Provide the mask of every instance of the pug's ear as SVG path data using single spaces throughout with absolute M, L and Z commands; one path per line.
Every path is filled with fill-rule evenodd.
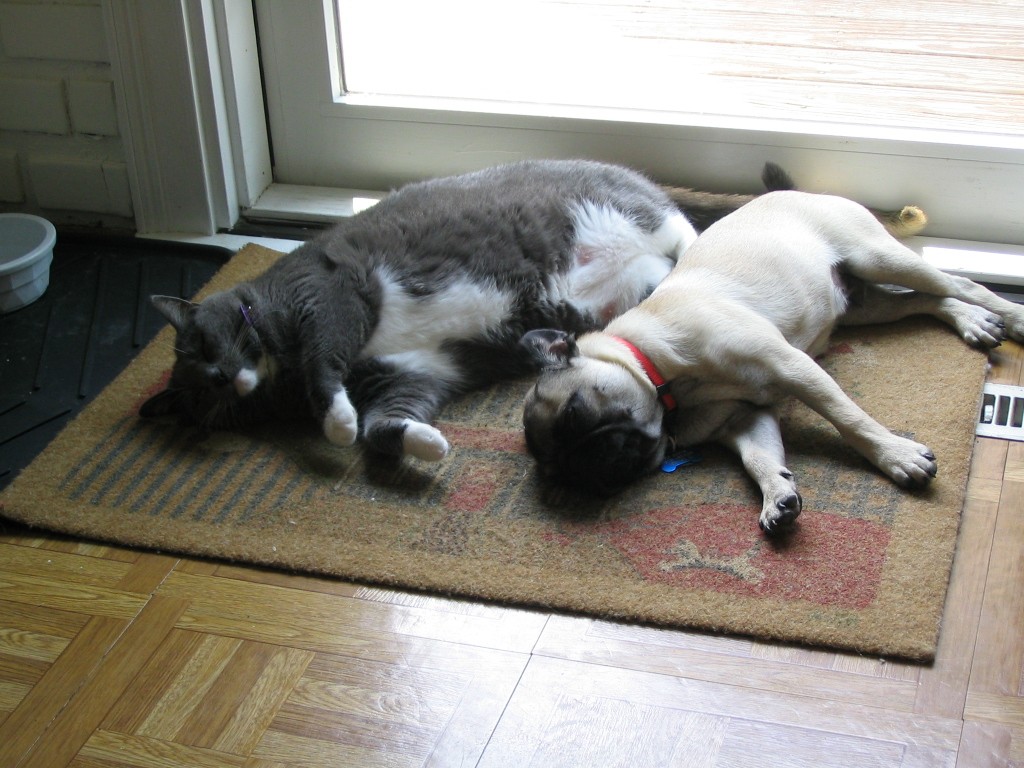
M 154 295 L 149 298 L 157 310 L 175 329 L 180 331 L 187 323 L 190 311 L 197 305 L 184 299 L 168 296 Z
M 525 349 L 533 362 L 541 368 L 559 368 L 567 366 L 570 360 L 579 354 L 576 343 L 575 336 L 560 330 L 548 329 L 528 331 L 520 340 L 520 346 Z

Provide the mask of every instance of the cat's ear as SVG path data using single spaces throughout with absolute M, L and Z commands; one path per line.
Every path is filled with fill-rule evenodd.
M 570 360 L 578 354 L 575 336 L 560 330 L 548 329 L 528 331 L 521 339 L 519 343 L 521 347 L 525 349 L 535 364 L 541 368 L 558 368 L 567 366 Z
M 155 295 L 150 297 L 151 302 L 157 310 L 175 329 L 180 331 L 187 324 L 190 311 L 197 305 L 184 299 L 169 296 Z
M 177 415 L 180 411 L 181 394 L 179 390 L 167 388 L 154 395 L 145 401 L 139 408 L 139 415 L 144 418 L 158 418 L 173 415 Z

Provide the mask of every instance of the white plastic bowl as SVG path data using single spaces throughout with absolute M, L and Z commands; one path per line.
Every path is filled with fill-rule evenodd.
M 8 313 L 24 307 L 37 299 L 45 292 L 49 282 L 49 273 L 56 236 L 55 228 L 48 220 L 33 215 L 20 213 L 0 214 L 0 313 Z

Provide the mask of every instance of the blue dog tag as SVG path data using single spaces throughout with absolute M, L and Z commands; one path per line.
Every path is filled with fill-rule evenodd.
M 666 457 L 661 466 L 661 470 L 666 473 L 671 473 L 683 466 L 699 462 L 702 458 L 699 454 L 689 451 L 685 451 L 670 457 Z

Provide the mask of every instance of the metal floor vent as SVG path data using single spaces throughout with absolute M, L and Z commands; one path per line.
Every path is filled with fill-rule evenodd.
M 984 386 L 982 404 L 976 431 L 977 436 L 993 437 L 1016 441 L 1024 441 L 1024 387 L 1020 386 L 986 383 Z

